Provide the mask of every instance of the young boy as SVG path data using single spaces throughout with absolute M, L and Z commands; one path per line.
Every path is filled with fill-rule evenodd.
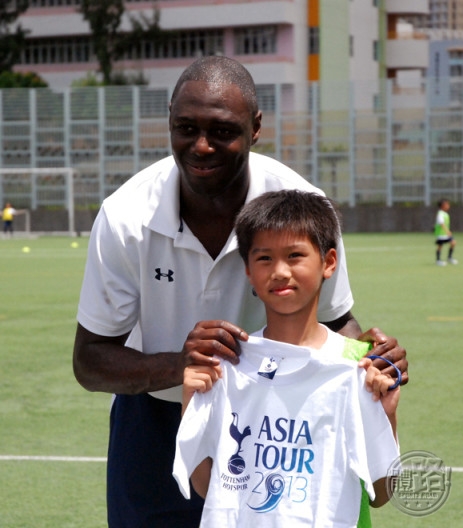
M 448 212 L 450 208 L 450 202 L 446 199 L 441 199 L 438 203 L 438 211 L 436 217 L 434 233 L 435 233 L 437 249 L 436 250 L 436 264 L 439 266 L 445 266 L 447 263 L 445 260 L 441 260 L 441 251 L 444 244 L 449 243 L 448 258 L 448 264 L 458 264 L 457 260 L 453 258 L 453 253 L 456 243 L 450 230 L 450 217 Z
M 370 358 L 358 363 L 368 370 L 359 369 L 356 362 L 342 358 L 346 349 L 356 349 L 357 343 L 331 331 L 317 321 L 317 305 L 322 283 L 330 278 L 336 267 L 336 243 L 340 235 L 338 219 L 330 201 L 318 194 L 295 191 L 265 193 L 244 207 L 235 222 L 239 248 L 251 286 L 266 306 L 267 326 L 243 343 L 239 366 L 224 361 L 220 367 L 194 366 L 185 368 L 183 396 L 184 415 L 178 434 L 174 473 L 183 495 L 190 495 L 189 476 L 196 491 L 206 498 L 201 527 L 275 527 L 279 526 L 352 527 L 369 522 L 368 501 L 364 502 L 363 485 L 373 506 L 380 506 L 388 500 L 386 481 L 387 470 L 399 454 L 396 441 L 396 414 L 399 390 L 387 391 L 394 381 L 371 366 Z

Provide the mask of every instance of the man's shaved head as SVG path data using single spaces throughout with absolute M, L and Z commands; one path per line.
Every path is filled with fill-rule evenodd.
M 208 56 L 198 59 L 186 68 L 179 78 L 172 94 L 171 104 L 173 103 L 181 87 L 185 82 L 192 81 L 200 81 L 212 84 L 233 84 L 238 86 L 246 101 L 252 114 L 255 115 L 258 111 L 258 109 L 255 84 L 252 77 L 246 68 L 236 60 L 222 56 Z

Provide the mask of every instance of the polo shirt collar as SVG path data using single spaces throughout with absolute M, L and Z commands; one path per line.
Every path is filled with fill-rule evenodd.
M 160 172 L 154 177 L 154 181 L 151 189 L 147 211 L 143 223 L 146 227 L 165 236 L 175 238 L 181 225 L 179 197 L 180 179 L 178 170 L 172 158 L 172 161 L 170 169 Z
M 165 170 L 161 171 L 155 176 L 150 196 L 148 210 L 143 223 L 148 228 L 165 236 L 175 239 L 182 227 L 182 221 L 180 215 L 180 202 L 179 198 L 180 182 L 180 177 L 178 169 L 172 157 L 169 157 L 170 166 Z M 254 154 L 250 152 L 249 161 L 250 181 L 248 194 L 244 203 L 247 203 L 266 191 L 266 181 L 264 171 L 260 170 L 259 165 L 254 158 Z M 237 249 L 237 243 L 236 236 L 233 232 L 227 242 L 221 254 L 230 252 Z

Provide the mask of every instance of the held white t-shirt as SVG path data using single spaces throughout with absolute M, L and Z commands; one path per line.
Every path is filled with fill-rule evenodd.
M 232 527 L 294 527 L 299 526 L 347 528 L 356 526 L 360 510 L 361 478 L 370 496 L 374 499 L 373 482 L 386 475 L 389 467 L 399 454 L 390 424 L 380 402 L 374 402 L 364 387 L 364 371 L 358 368 L 356 362 L 342 359 L 345 338 L 329 331 L 327 342 L 317 351 L 252 336 L 247 343 L 243 343 L 240 365 L 235 366 L 223 361 L 223 376 L 208 393 L 195 393 L 184 416 L 178 433 L 174 475 L 184 496 L 190 497 L 189 477 L 197 465 L 208 456 L 213 459 L 212 474 L 201 523 L 201 528 Z M 276 372 L 271 380 L 271 371 L 276 366 Z

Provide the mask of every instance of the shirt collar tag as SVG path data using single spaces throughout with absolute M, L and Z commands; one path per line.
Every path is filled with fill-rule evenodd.
M 261 376 L 268 379 L 273 379 L 278 369 L 280 363 L 283 358 L 275 357 L 274 355 L 270 357 L 266 357 L 262 360 L 261 364 L 257 373 Z

